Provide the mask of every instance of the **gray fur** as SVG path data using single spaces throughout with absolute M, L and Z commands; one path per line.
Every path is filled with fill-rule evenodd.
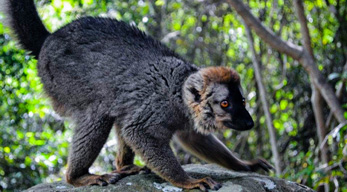
M 46 91 L 53 101 L 55 109 L 62 115 L 70 116 L 76 119 L 77 125 L 69 160 L 70 162 L 68 175 L 72 178 L 76 178 L 74 174 L 84 175 L 96 156 L 90 154 L 97 154 L 91 147 L 96 146 L 100 150 L 107 137 L 110 127 L 97 126 L 96 122 L 100 121 L 99 117 L 106 116 L 110 122 L 105 124 L 110 124 L 114 121 L 121 129 L 121 136 L 130 147 L 138 154 L 142 156 L 150 168 L 162 175 L 161 169 L 166 166 L 173 166 L 176 161 L 175 171 L 181 169 L 170 150 L 168 143 L 177 128 L 190 127 L 190 122 L 186 113 L 187 109 L 183 104 L 181 89 L 186 78 L 197 70 L 195 66 L 188 64 L 167 48 L 135 28 L 128 25 L 123 22 L 109 19 L 86 17 L 78 20 L 62 28 L 48 37 L 41 50 L 38 65 L 38 71 Z M 162 155 L 171 156 L 173 162 L 153 160 L 160 159 Z M 85 139 L 94 139 L 93 143 L 88 143 Z M 161 151 L 147 150 L 156 147 Z M 104 133 L 99 138 L 98 132 Z M 157 145 L 151 147 L 158 140 Z M 148 140 L 153 137 L 158 139 Z M 77 165 L 73 164 L 77 160 Z
M 177 186 L 187 188 L 204 188 L 203 184 L 208 184 L 211 189 L 217 189 L 221 186 L 208 177 L 200 180 L 191 178 L 184 172 L 170 148 L 169 142 L 176 132 L 187 133 L 191 132 L 193 137 L 207 139 L 201 144 L 196 144 L 197 140 L 185 145 L 197 145 L 189 147 L 195 152 L 204 151 L 200 156 L 206 159 L 207 151 L 211 151 L 212 155 L 208 160 L 233 169 L 242 170 L 249 170 L 249 165 L 235 158 L 227 148 L 213 137 L 209 136 L 204 136 L 193 131 L 194 124 L 200 124 L 196 130 L 205 134 L 218 128 L 226 128 L 221 120 L 231 120 L 233 112 L 221 109 L 219 103 L 221 99 L 232 99 L 235 109 L 239 108 L 245 111 L 247 120 L 251 119 L 248 113 L 239 102 L 241 97 L 238 88 L 238 75 L 226 68 L 211 68 L 204 71 L 204 76 L 196 66 L 186 62 L 175 53 L 159 42 L 153 39 L 135 27 L 114 19 L 86 17 L 79 19 L 69 24 L 44 38 L 44 44 L 39 38 L 36 46 L 26 39 L 33 35 L 32 27 L 27 25 L 16 25 L 12 23 L 25 23 L 25 13 L 31 12 L 38 17 L 35 8 L 31 6 L 16 9 L 15 5 L 33 4 L 32 0 L 5 0 L 10 4 L 7 14 L 11 19 L 13 29 L 19 37 L 20 43 L 29 42 L 28 46 L 23 46 L 38 56 L 38 73 L 44 86 L 44 90 L 51 99 L 55 110 L 61 115 L 70 117 L 75 121 L 76 125 L 73 141 L 70 151 L 66 178 L 68 182 L 78 186 L 95 184 L 102 185 L 115 182 L 118 177 L 112 173 L 100 176 L 88 174 L 88 170 L 99 153 L 105 142 L 113 125 L 116 124 L 116 131 L 120 144 L 116 162 L 117 168 L 116 173 L 122 175 L 135 173 L 139 169 L 132 164 L 134 153 L 141 156 L 149 168 Z M 37 27 L 47 35 L 41 21 L 34 19 L 32 25 Z M 178 134 L 185 138 L 188 134 Z M 205 145 L 210 143 L 211 145 L 203 149 Z M 220 158 L 227 158 L 221 163 Z

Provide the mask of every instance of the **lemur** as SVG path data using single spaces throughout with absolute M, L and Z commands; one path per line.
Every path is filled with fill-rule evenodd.
M 66 177 L 67 182 L 75 186 L 115 184 L 122 177 L 138 173 L 144 169 L 133 164 L 135 154 L 140 156 L 149 169 L 176 186 L 188 189 L 199 188 L 204 191 L 208 188 L 217 190 L 222 186 L 209 177 L 198 179 L 190 177 L 182 168 L 171 149 L 169 143 L 174 136 L 178 139 L 184 148 L 205 161 L 218 164 L 226 168 L 238 171 L 255 171 L 259 169 L 269 171 L 272 167 L 268 162 L 260 158 L 252 161 L 239 160 L 228 148 L 211 133 L 218 130 L 233 129 L 242 131 L 252 129 L 254 122 L 245 107 L 245 99 L 242 93 L 239 74 L 228 67 L 214 67 L 200 68 L 186 61 L 174 52 L 136 27 L 115 19 L 94 17 L 84 17 L 76 20 L 52 33 L 48 32 L 39 17 L 33 0 L 2 0 L 9 25 L 17 37 L 19 43 L 37 59 L 38 74 L 43 84 L 45 92 L 50 98 L 56 112 L 62 116 L 70 117 L 76 125 L 69 153 Z M 88 170 L 98 155 L 107 139 L 113 126 L 119 142 L 116 160 L 116 170 L 111 173 L 102 175 L 90 174 Z

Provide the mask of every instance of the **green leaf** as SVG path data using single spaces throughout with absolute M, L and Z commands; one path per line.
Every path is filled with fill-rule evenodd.
M 286 109 L 288 105 L 288 101 L 286 100 L 281 100 L 280 104 L 280 108 L 281 110 L 285 110 Z
M 162 0 L 157 0 L 155 3 L 156 6 L 163 6 L 165 2 Z

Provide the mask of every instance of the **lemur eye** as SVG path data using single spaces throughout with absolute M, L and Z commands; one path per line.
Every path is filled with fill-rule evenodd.
M 247 105 L 246 104 L 245 98 L 243 98 L 242 101 L 243 106 Z
M 220 104 L 222 108 L 225 108 L 229 106 L 229 102 L 225 100 L 223 100 Z

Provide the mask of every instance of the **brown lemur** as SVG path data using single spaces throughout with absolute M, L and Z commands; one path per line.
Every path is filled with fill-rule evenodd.
M 248 161 L 240 160 L 210 132 L 223 129 L 248 130 L 253 127 L 253 120 L 245 108 L 245 99 L 242 94 L 239 75 L 232 69 L 225 67 L 211 67 L 200 69 L 186 61 L 168 48 L 135 27 L 121 21 L 105 18 L 85 17 L 76 20 L 53 33 L 47 31 L 37 13 L 33 0 L 2 0 L 9 24 L 22 46 L 38 59 L 38 73 L 44 86 L 44 90 L 51 99 L 55 110 L 62 116 L 70 117 L 76 124 L 68 160 L 66 180 L 75 186 L 115 184 L 122 177 L 139 172 L 143 169 L 133 164 L 134 154 L 139 155 L 149 169 L 174 185 L 183 188 L 218 189 L 222 186 L 210 178 L 195 179 L 187 175 L 176 159 L 169 144 L 174 135 L 188 151 L 208 162 L 218 164 L 229 169 L 241 171 L 254 171 L 261 169 L 267 171 L 273 167 L 263 159 Z M 90 174 L 88 171 L 107 139 L 112 127 L 115 127 L 119 143 L 116 161 L 116 170 L 109 174 L 99 175 Z

